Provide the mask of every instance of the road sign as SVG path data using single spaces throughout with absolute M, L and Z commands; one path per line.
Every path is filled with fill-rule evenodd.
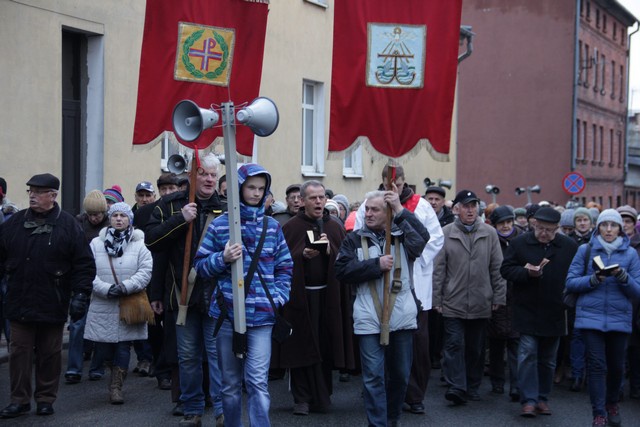
M 570 172 L 565 175 L 562 182 L 562 185 L 565 192 L 571 195 L 577 195 L 584 191 L 586 184 L 586 180 L 583 175 L 577 172 Z

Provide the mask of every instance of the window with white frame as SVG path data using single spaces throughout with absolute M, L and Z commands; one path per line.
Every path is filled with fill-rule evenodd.
M 343 176 L 346 178 L 360 178 L 363 176 L 362 167 L 362 147 L 363 146 L 359 145 L 351 150 L 345 153 L 343 164 Z
M 324 83 L 304 80 L 302 91 L 302 148 L 301 171 L 304 176 L 313 176 L 324 175 L 324 147 L 325 133 L 324 118 L 325 114 L 324 89 Z

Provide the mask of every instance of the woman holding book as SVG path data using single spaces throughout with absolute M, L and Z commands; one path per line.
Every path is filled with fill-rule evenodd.
M 628 238 L 623 232 L 623 221 L 619 213 L 613 209 L 607 209 L 599 215 L 595 229 L 588 245 L 582 245 L 574 258 L 567 277 L 566 286 L 568 291 L 578 293 L 576 312 L 575 327 L 582 329 L 587 351 L 587 374 L 589 378 L 589 388 L 593 417 L 593 426 L 620 426 L 621 422 L 618 405 L 619 393 L 623 382 L 625 350 L 628 338 L 632 330 L 632 300 L 640 298 L 640 260 L 635 249 L 630 247 Z

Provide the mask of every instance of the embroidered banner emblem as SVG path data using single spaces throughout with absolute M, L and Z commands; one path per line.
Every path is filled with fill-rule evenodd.
M 382 23 L 368 23 L 368 45 L 366 75 L 366 82 L 367 86 L 391 88 L 422 88 L 424 84 L 424 72 L 425 66 L 427 29 L 425 25 L 388 24 Z
M 223 86 L 228 86 L 233 56 L 235 37 L 235 30 L 231 29 L 179 22 L 178 41 L 174 73 L 174 79 Z

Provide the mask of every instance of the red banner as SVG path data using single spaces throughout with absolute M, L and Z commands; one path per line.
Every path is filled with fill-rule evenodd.
M 267 4 L 242 0 L 147 0 L 140 68 L 136 117 L 133 138 L 133 145 L 148 143 L 159 137 L 165 130 L 173 130 L 172 113 L 175 106 L 180 100 L 189 99 L 207 110 L 213 104 L 219 105 L 224 102 L 232 101 L 237 105 L 250 102 L 259 95 L 268 8 Z M 254 136 L 250 129 L 238 125 L 236 140 L 237 152 L 243 155 L 251 155 Z M 217 137 L 222 135 L 221 121 L 213 129 L 204 131 L 198 139 L 185 145 L 192 147 L 205 148 Z
M 457 70 L 457 62 L 461 13 L 461 0 L 336 0 L 335 5 L 329 151 L 341 151 L 347 149 L 360 137 L 367 137 L 375 150 L 384 155 L 395 158 L 408 154 L 419 143 L 427 145 L 436 158 L 448 155 Z

